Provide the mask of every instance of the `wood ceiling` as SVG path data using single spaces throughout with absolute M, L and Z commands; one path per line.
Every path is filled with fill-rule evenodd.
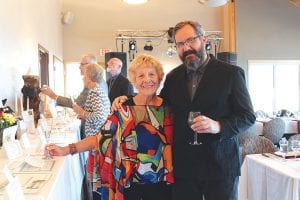
M 293 4 L 299 8 L 300 8 L 300 0 L 289 0 L 289 2 Z

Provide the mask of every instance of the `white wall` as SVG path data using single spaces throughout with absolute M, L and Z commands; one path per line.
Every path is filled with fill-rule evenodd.
M 249 59 L 254 60 L 262 59 L 267 60 L 277 59 L 280 60 L 284 59 L 291 60 L 300 60 L 300 8 L 299 8 L 288 2 L 288 0 L 236 0 L 236 24 L 237 46 L 237 52 L 238 64 L 247 70 L 247 63 Z
M 21 94 L 21 89 L 23 86 L 23 82 L 22 75 L 26 74 L 29 69 L 29 67 L 35 76 L 39 74 L 38 57 L 38 43 L 49 51 L 50 82 L 53 83 L 52 77 L 53 55 L 54 55 L 61 59 L 63 58 L 62 37 L 62 26 L 60 21 L 62 0 L 2 0 L 0 10 L 0 94 L 0 100 L 4 98 L 8 98 L 8 105 L 14 107 L 15 94 Z

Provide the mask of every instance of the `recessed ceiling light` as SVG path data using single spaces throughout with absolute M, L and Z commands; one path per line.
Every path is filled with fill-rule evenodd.
M 226 5 L 224 4 L 228 3 L 229 0 L 198 0 L 199 3 L 212 7 L 216 7 Z
M 131 4 L 142 4 L 147 2 L 149 0 L 122 0 L 126 3 Z

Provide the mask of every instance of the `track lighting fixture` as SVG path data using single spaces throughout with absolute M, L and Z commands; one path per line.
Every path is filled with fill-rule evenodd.
M 152 51 L 153 49 L 153 45 L 152 47 L 151 41 L 146 41 L 146 43 L 144 47 L 144 50 L 147 51 Z

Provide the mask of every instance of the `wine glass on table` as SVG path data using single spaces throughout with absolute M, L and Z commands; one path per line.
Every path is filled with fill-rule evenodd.
M 291 144 L 291 148 L 294 153 L 294 157 L 296 161 L 297 156 L 297 152 L 299 152 L 300 148 L 300 141 L 298 140 L 292 140 L 290 146 Z
M 190 111 L 188 117 L 188 123 L 190 127 L 193 123 L 194 125 L 194 119 L 202 114 L 200 113 L 202 112 L 194 111 Z M 192 142 L 190 142 L 190 145 L 200 145 L 203 143 L 199 142 L 198 141 L 198 137 L 197 139 L 198 133 L 194 131 L 194 137 Z
M 46 145 L 49 144 L 51 136 L 51 130 L 48 128 L 47 128 L 43 130 L 46 142 Z M 47 150 L 45 153 L 45 155 L 44 159 L 47 160 L 51 159 L 53 158 L 51 154 L 50 155 L 50 151 Z
M 279 141 L 280 151 L 281 152 L 283 159 L 283 161 L 286 161 L 286 156 L 288 152 L 288 141 L 286 139 L 282 139 Z

